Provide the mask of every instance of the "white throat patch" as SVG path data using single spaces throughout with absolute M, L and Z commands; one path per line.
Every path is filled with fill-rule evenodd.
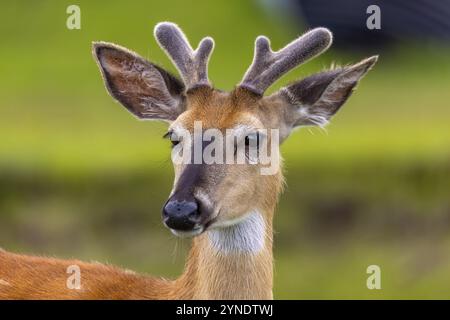
M 214 249 L 223 254 L 250 253 L 258 253 L 264 248 L 265 238 L 265 223 L 261 214 L 257 211 L 253 211 L 247 215 L 244 219 L 237 223 L 229 226 L 214 229 L 207 231 L 209 239 Z

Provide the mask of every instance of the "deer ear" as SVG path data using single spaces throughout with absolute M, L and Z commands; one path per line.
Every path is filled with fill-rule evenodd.
M 330 119 L 348 99 L 358 82 L 371 68 L 377 62 L 377 56 L 375 56 L 364 60 L 354 65 L 335 69 L 315 74 L 292 84 L 282 89 L 274 95 L 275 100 L 281 103 L 283 116 L 281 120 L 288 131 L 298 126 L 315 125 L 323 127 L 328 123 Z
M 160 67 L 153 64 L 134 53 L 122 47 L 110 43 L 98 42 L 93 44 L 93 54 L 98 64 L 108 91 L 113 98 L 118 101 L 130 111 L 134 115 L 141 119 L 157 119 L 169 121 L 175 120 L 184 110 L 183 97 L 184 87 L 181 81 Z

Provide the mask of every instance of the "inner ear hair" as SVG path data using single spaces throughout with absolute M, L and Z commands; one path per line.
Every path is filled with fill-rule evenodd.
M 359 81 L 373 66 L 377 60 L 378 56 L 373 56 L 353 65 L 333 69 L 312 75 L 294 83 L 280 90 L 280 94 L 287 100 L 289 106 L 293 107 L 294 114 L 288 111 L 289 121 L 295 121 L 291 126 L 306 125 L 312 125 L 325 126 L 331 118 L 348 99 Z
M 102 42 L 97 42 L 93 44 L 93 54 L 102 74 L 104 81 L 106 87 L 111 96 L 123 105 L 132 113 L 140 119 L 158 119 L 172 121 L 182 112 L 182 95 L 184 91 L 184 86 L 182 82 L 165 70 L 141 57 L 137 54 L 125 48 L 114 44 Z

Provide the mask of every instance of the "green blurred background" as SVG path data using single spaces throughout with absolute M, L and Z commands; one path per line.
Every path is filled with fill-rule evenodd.
M 105 262 L 151 274 L 174 277 L 181 273 L 189 240 L 176 239 L 162 224 L 159 212 L 170 190 L 173 176 L 168 142 L 161 139 L 165 131 L 164 123 L 137 121 L 107 95 L 90 51 L 91 41 L 100 40 L 118 43 L 171 70 L 176 71 L 152 37 L 153 26 L 160 21 L 174 21 L 182 27 L 194 44 L 207 34 L 215 38 L 216 47 L 210 62 L 210 77 L 218 88 L 229 90 L 240 80 L 252 58 L 254 37 L 263 33 L 271 38 L 273 48 L 279 48 L 305 30 L 292 20 L 268 10 L 257 1 L 165 1 L 18 1 L 1 4 L 0 94 L 0 246 L 10 251 Z M 450 47 L 442 42 L 409 41 L 379 50 L 333 50 L 288 74 L 268 91 L 273 91 L 290 81 L 323 69 L 335 61 L 343 65 L 380 52 L 380 60 L 325 132 L 317 129 L 304 129 L 296 132 L 283 146 L 288 187 L 282 197 L 275 221 L 275 298 L 299 299 L 304 298 L 450 298 L 450 107 Z M 368 290 L 366 286 L 366 267 L 373 264 L 381 266 L 382 290 Z M 66 9 L 71 3 L 81 6 L 81 30 L 68 30 Z

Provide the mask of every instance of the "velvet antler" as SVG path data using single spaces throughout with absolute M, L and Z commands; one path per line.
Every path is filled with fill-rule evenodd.
M 306 33 L 275 53 L 271 50 L 269 38 L 260 35 L 255 42 L 255 49 L 254 58 L 252 63 L 239 86 L 247 89 L 258 94 L 262 95 L 267 88 L 283 75 L 290 70 L 328 49 L 332 42 L 332 34 L 327 28 L 316 28 Z
M 163 22 L 156 25 L 154 32 L 156 38 L 159 44 L 166 52 L 176 66 L 188 90 L 198 86 L 210 86 L 208 78 L 207 67 L 209 58 L 214 46 L 214 42 L 212 38 L 208 37 L 203 38 L 199 44 L 198 48 L 194 51 L 190 45 L 186 37 L 179 27 L 176 24 L 168 22 Z

